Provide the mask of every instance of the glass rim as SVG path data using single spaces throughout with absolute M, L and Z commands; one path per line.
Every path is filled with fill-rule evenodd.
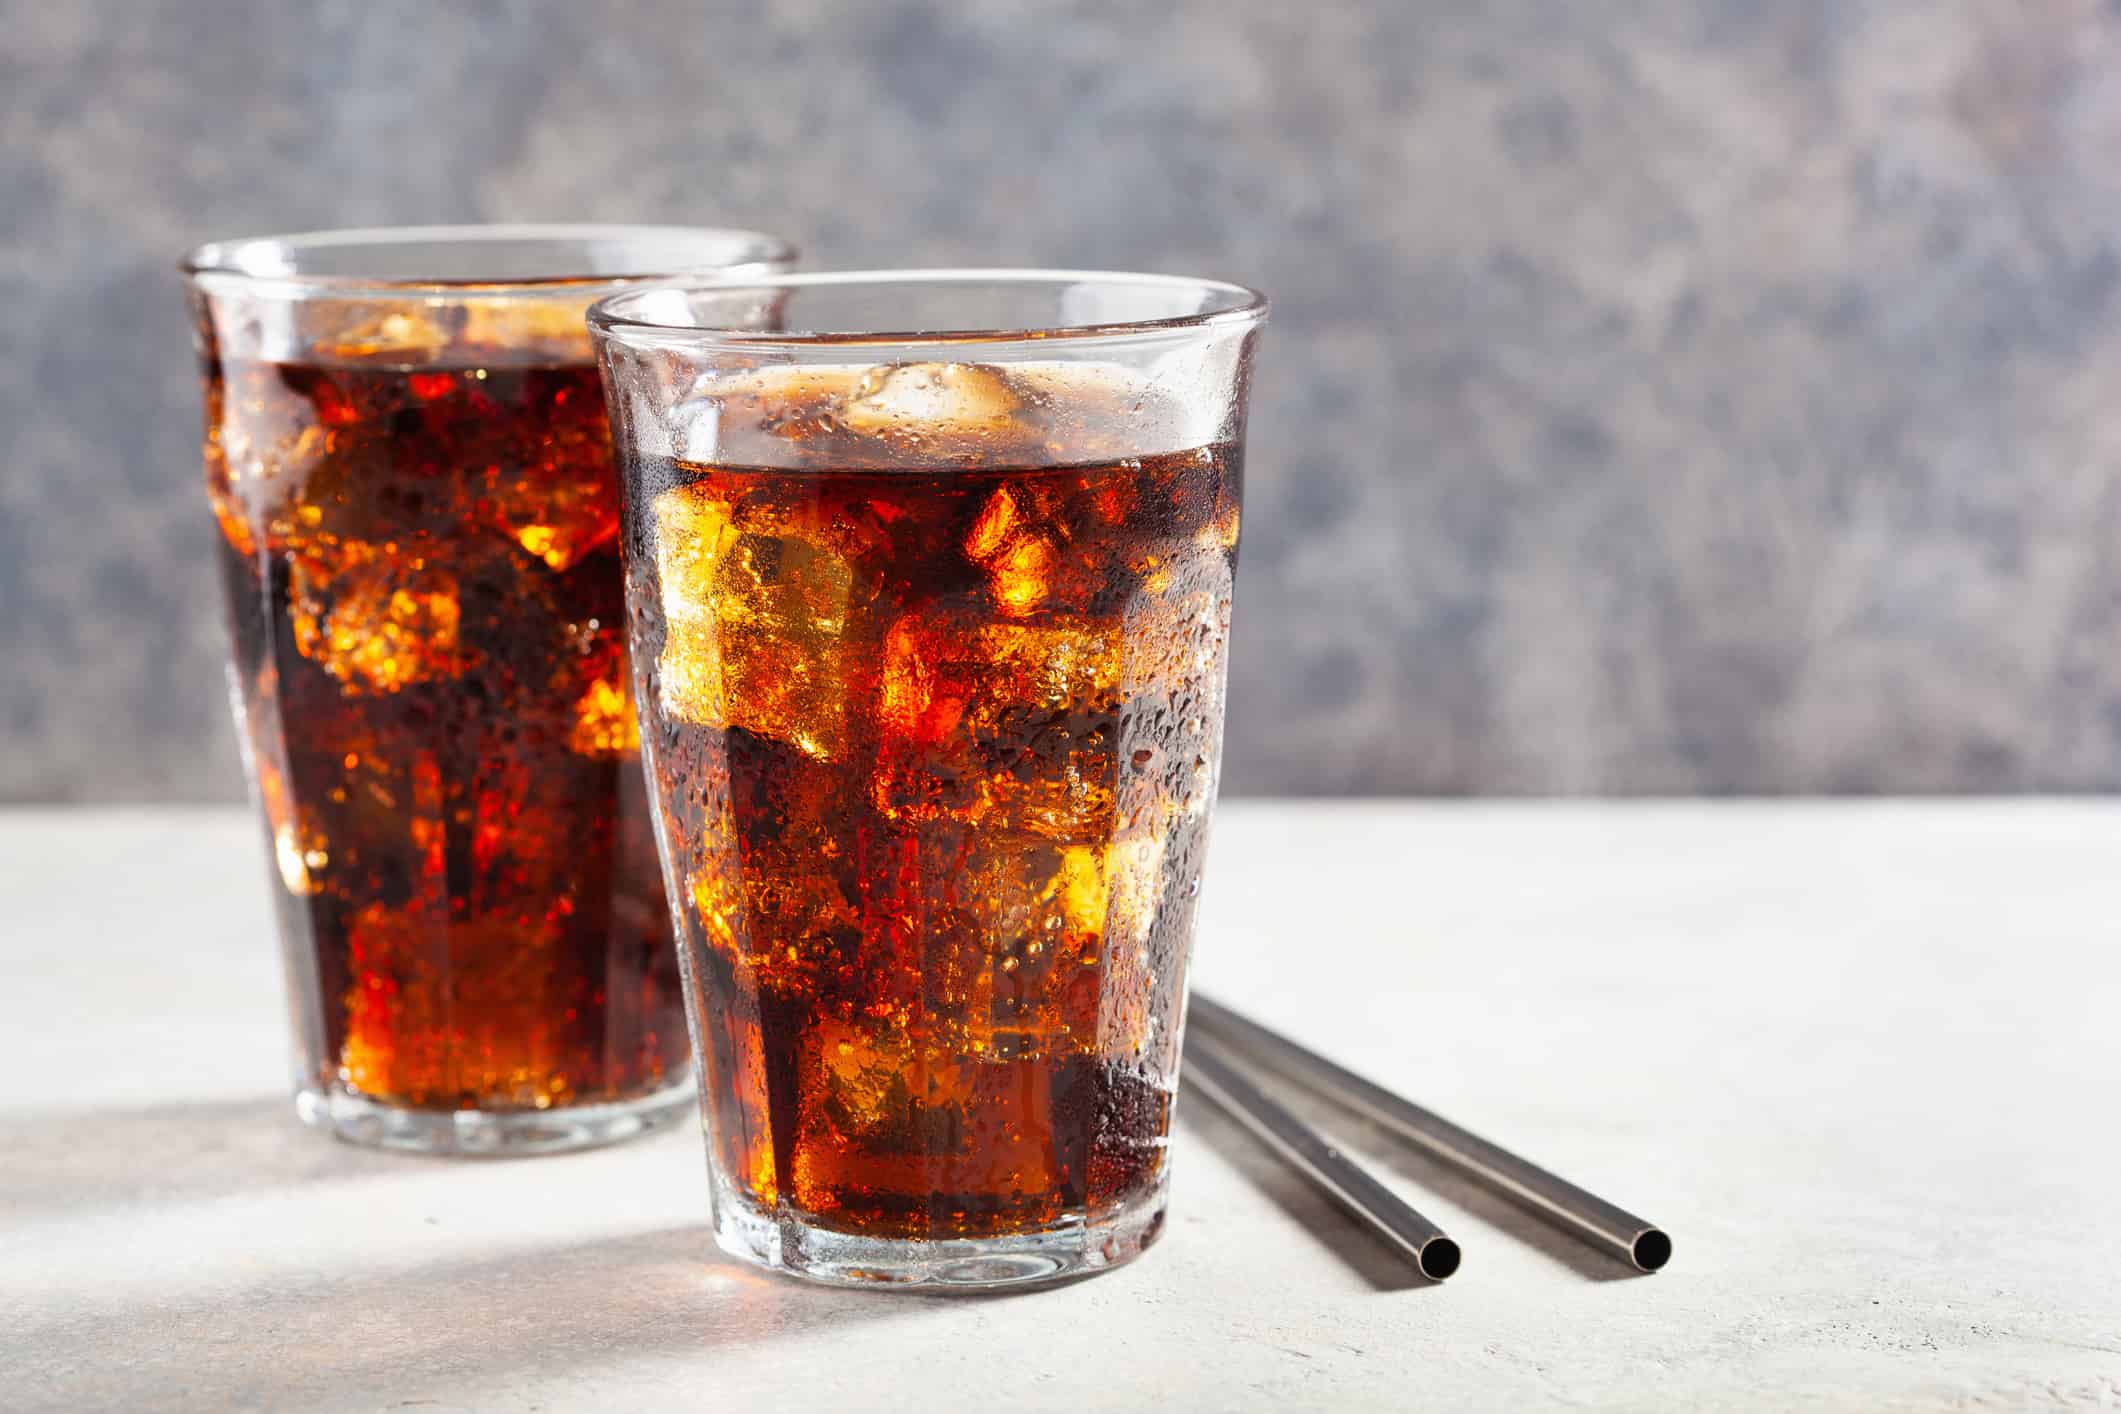
M 748 228 L 667 224 L 526 222 L 353 227 L 208 241 L 193 248 L 178 262 L 179 273 L 194 285 L 221 285 L 259 292 L 279 291 L 347 296 L 608 295 L 648 282 L 673 282 L 724 273 L 744 279 L 769 274 L 797 258 L 796 246 L 781 237 Z M 305 272 L 291 267 L 287 254 L 331 249 L 383 251 L 416 244 L 532 247 L 545 242 L 557 246 L 598 241 L 720 247 L 745 259 L 704 259 L 697 267 L 656 260 L 654 267 L 620 274 L 557 271 L 550 275 L 494 279 Z
M 635 337 L 661 343 L 753 349 L 945 344 L 1019 344 L 1080 339 L 1109 339 L 1260 324 L 1269 312 L 1267 296 L 1252 287 L 1211 278 L 1117 271 L 1034 268 L 941 267 L 937 268 L 787 272 L 759 277 L 733 270 L 707 278 L 687 278 L 637 285 L 599 300 L 587 310 L 587 323 L 598 335 L 619 339 Z M 639 316 L 631 306 L 666 292 L 714 294 L 855 286 L 910 286 L 920 284 L 955 286 L 990 285 L 1024 287 L 1093 284 L 1201 292 L 1223 296 L 1229 303 L 1192 314 L 1149 319 L 1021 327 L 890 329 L 794 332 L 676 323 Z

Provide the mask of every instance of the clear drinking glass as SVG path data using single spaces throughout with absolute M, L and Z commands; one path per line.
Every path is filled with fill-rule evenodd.
M 295 1041 L 297 1113 L 349 1140 L 423 1150 L 530 1153 L 624 1138 L 680 1113 L 690 1088 L 679 990 L 642 779 L 623 630 L 617 487 L 598 374 L 582 316 L 590 302 L 644 278 L 736 267 L 762 273 L 785 267 L 788 246 L 753 232 L 668 228 L 512 226 L 333 232 L 205 245 L 185 261 L 206 404 L 205 460 L 233 638 L 231 696 L 268 837 Z
M 1092 1271 L 1131 1259 L 1160 1231 L 1188 954 L 1217 775 L 1249 367 L 1264 300 L 1232 284 L 1132 275 L 972 271 L 810 275 L 624 293 L 592 309 L 622 473 L 629 614 L 649 779 L 691 1011 L 718 1241 L 743 1259 L 825 1281 L 992 1287 Z

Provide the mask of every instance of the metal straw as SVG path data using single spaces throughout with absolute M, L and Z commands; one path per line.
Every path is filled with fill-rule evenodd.
M 1192 1061 L 1194 1041 L 1204 1033 L 1217 1038 L 1238 1057 L 1266 1065 L 1308 1085 L 1369 1118 L 1559 1228 L 1647 1273 L 1665 1266 L 1671 1254 L 1671 1240 L 1660 1228 L 1586 1191 L 1195 992 L 1189 1007 L 1188 1059 Z
M 1231 1063 L 1221 1041 L 1197 1031 L 1186 1037 L 1184 1071 L 1185 1081 L 1207 1095 L 1351 1213 L 1373 1226 L 1411 1259 L 1424 1276 L 1439 1283 L 1458 1269 L 1461 1255 L 1457 1244 L 1432 1222 L 1396 1196 L 1332 1144 L 1262 1092 Z

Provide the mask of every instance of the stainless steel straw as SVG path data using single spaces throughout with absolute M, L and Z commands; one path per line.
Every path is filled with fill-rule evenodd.
M 1371 1225 L 1411 1259 L 1423 1275 L 1439 1283 L 1458 1269 L 1461 1256 L 1458 1245 L 1431 1221 L 1405 1203 L 1323 1137 L 1261 1091 L 1230 1062 L 1224 1043 L 1196 1030 L 1186 1037 L 1183 1075 L 1186 1083 L 1206 1094 L 1350 1212 Z
M 1586 1191 L 1195 992 L 1189 1006 L 1188 1063 L 1194 1059 L 1194 1042 L 1202 1033 L 1218 1039 L 1236 1059 L 1266 1066 L 1304 1083 L 1369 1118 L 1563 1230 L 1647 1273 L 1665 1266 L 1671 1254 L 1671 1240 L 1660 1228 Z

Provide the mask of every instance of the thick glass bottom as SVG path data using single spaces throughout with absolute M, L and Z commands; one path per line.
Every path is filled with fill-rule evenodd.
M 300 1088 L 295 1095 L 295 1112 L 304 1123 L 326 1131 L 345 1142 L 379 1148 L 435 1154 L 504 1157 L 568 1152 L 624 1141 L 670 1125 L 692 1109 L 695 1083 L 689 1078 L 635 1100 L 524 1111 L 418 1110 L 387 1105 L 349 1091 Z
M 747 1193 L 715 1180 L 714 1218 L 717 1242 L 726 1253 L 761 1267 L 829 1285 L 942 1292 L 989 1292 L 1065 1282 L 1125 1264 L 1144 1252 L 1161 1234 L 1166 1210 L 1167 1180 L 1160 1175 L 1155 1188 L 1123 1206 L 1089 1218 L 1078 1216 L 1044 1229 L 998 1237 L 930 1240 L 869 1237 L 825 1230 L 794 1214 L 764 1209 Z

